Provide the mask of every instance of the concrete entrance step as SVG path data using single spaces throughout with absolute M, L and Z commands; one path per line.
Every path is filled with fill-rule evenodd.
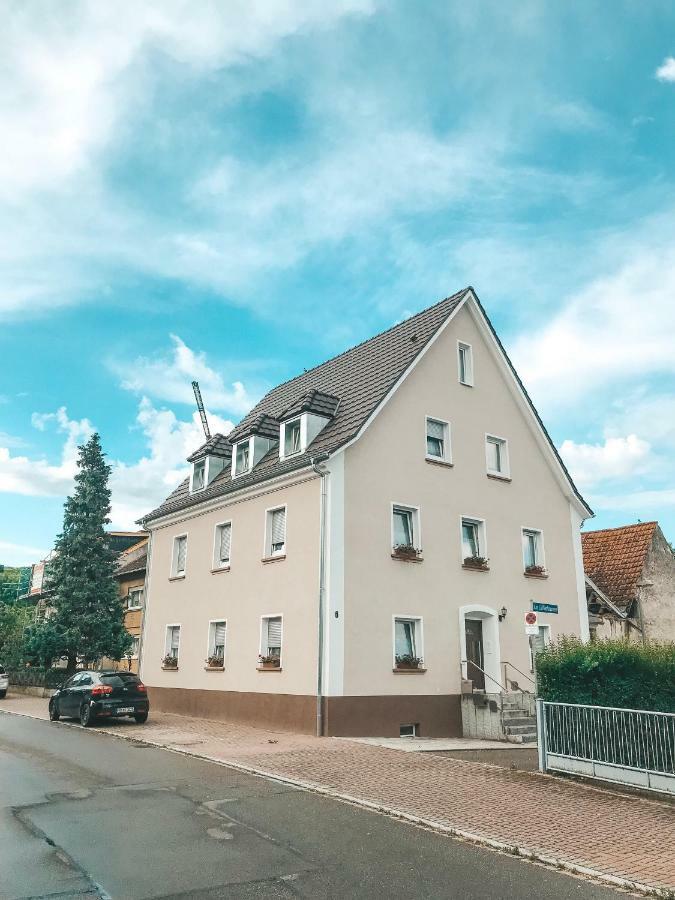
M 507 734 L 506 738 L 507 742 L 517 744 L 536 743 L 537 739 L 536 732 L 532 733 L 528 733 L 524 734 Z

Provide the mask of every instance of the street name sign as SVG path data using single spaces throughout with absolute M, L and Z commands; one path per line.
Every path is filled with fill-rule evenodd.
M 536 602 L 532 601 L 532 610 L 535 612 L 555 614 L 558 614 L 559 608 L 557 604 L 552 604 Z

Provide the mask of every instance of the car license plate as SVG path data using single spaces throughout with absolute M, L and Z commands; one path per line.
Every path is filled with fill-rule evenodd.
M 120 707 L 122 708 L 117 708 L 116 713 L 118 714 L 133 713 L 134 711 L 134 707 Z

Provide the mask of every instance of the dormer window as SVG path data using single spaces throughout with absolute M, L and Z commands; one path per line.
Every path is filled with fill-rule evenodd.
M 194 464 L 192 483 L 192 492 L 202 490 L 205 486 L 206 462 L 203 460 Z
M 235 464 L 234 473 L 235 477 L 249 471 L 250 467 L 250 439 L 248 439 L 237 443 L 236 448 Z
M 290 456 L 301 452 L 301 418 L 285 423 L 284 456 Z
M 190 494 L 207 489 L 229 463 L 231 452 L 231 446 L 227 438 L 220 434 L 211 436 L 208 441 L 186 459 L 192 466 L 189 484 Z

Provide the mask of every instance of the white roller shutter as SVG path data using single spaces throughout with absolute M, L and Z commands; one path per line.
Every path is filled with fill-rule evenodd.
M 217 622 L 214 626 L 214 646 L 219 647 L 224 647 L 225 642 L 226 626 L 226 622 Z
M 177 538 L 176 570 L 177 573 L 181 573 L 185 571 L 187 543 L 187 536 Z
M 282 632 L 282 621 L 281 617 L 275 617 L 267 620 L 267 647 L 268 651 L 273 648 L 281 648 Z
M 427 421 L 427 433 L 429 437 L 442 441 L 444 438 L 445 428 L 444 424 L 435 420 L 429 419 Z
M 231 536 L 231 525 L 230 523 L 220 526 L 220 540 L 219 559 L 221 563 L 229 562 L 230 558 Z
M 271 535 L 271 552 L 281 552 L 284 548 L 285 542 L 286 520 L 286 510 L 283 508 L 272 511 L 271 516 L 271 525 L 270 529 Z

